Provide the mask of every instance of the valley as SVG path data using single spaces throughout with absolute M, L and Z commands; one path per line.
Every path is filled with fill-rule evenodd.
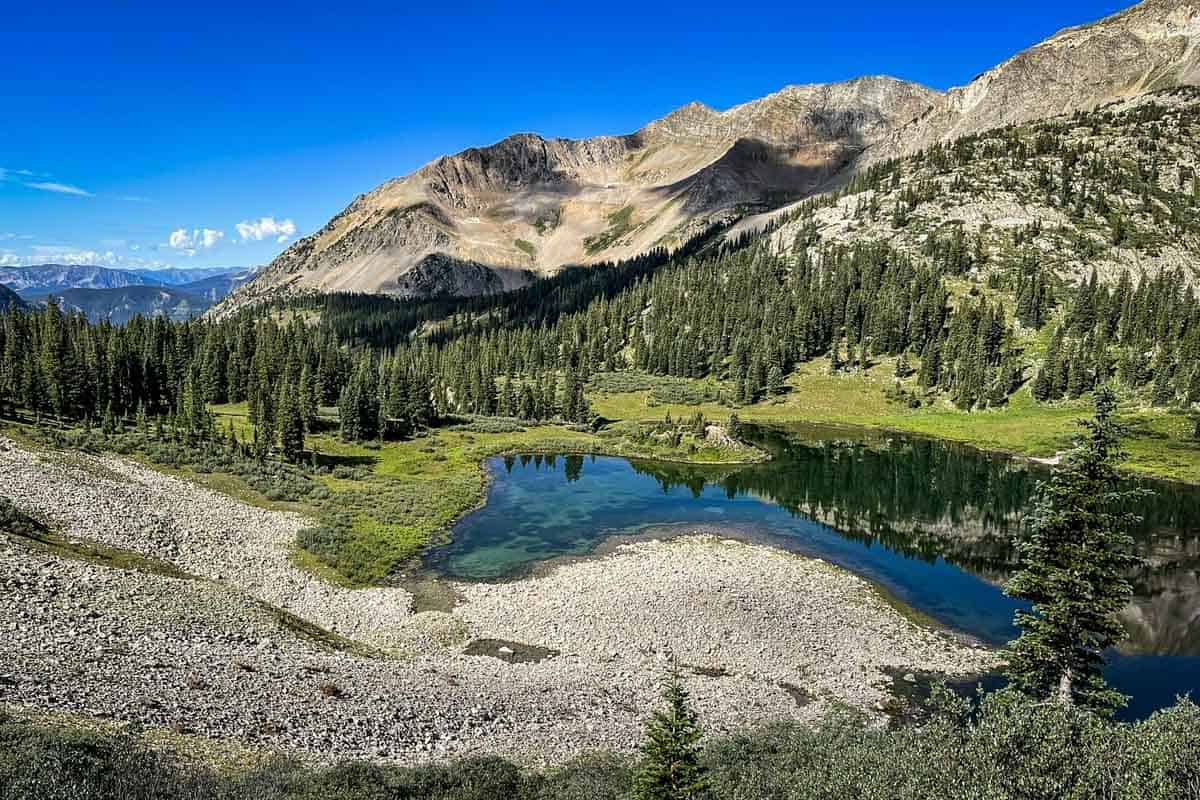
M 572 110 L 544 108 L 573 138 L 509 131 L 502 74 L 513 53 L 413 26 L 438 43 L 437 67 L 400 68 L 425 42 L 325 63 L 282 112 L 269 96 L 244 103 L 280 112 L 218 135 L 199 125 L 180 127 L 160 206 L 132 175 L 87 187 L 33 168 L 0 167 L 0 190 L 34 198 L 13 220 L 55 219 L 54 238 L 0 228 L 0 800 L 317 800 L 742 800 L 1200 798 L 1200 179 L 1200 7 L 1195 0 L 1145 0 L 1110 16 L 1061 30 L 948 89 L 882 75 L 794 85 L 729 104 L 633 102 L 670 77 L 646 49 L 624 114 L 594 117 L 579 86 Z M 552 14 L 519 47 L 551 52 L 565 40 Z M 556 68 L 523 84 L 532 104 L 572 66 L 561 54 Z M 386 130 L 337 101 L 371 91 L 370 112 L 402 130 Z M 596 17 L 587 26 L 617 75 L 619 48 Z M 327 50 L 300 36 L 284 61 Z M 492 144 L 463 149 L 464 118 Z M 469 62 L 479 74 L 456 86 L 450 76 Z M 437 99 L 410 108 L 418 82 Z M 203 166 L 186 149 L 214 149 Z

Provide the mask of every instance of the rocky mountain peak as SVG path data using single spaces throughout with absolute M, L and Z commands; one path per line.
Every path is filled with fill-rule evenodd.
M 721 111 L 694 101 L 629 135 L 568 140 L 521 132 L 492 145 L 446 156 L 360 197 L 316 234 L 294 243 L 225 307 L 301 290 L 386 292 L 402 294 L 466 293 L 507 289 L 570 265 L 619 260 L 659 247 L 673 248 L 717 222 L 764 213 L 833 186 L 863 164 L 915 152 L 935 143 L 995 128 L 1082 110 L 1152 90 L 1200 81 L 1200 0 L 1149 0 L 1092 24 L 1066 29 L 982 74 L 968 85 L 945 93 L 882 74 L 834 83 L 791 85 L 765 97 Z
M 667 138 L 733 141 L 742 138 L 752 138 L 778 145 L 793 146 L 823 140 L 848 137 L 869 142 L 883 129 L 912 113 L 926 109 L 940 94 L 937 90 L 887 76 L 870 76 L 831 84 L 789 85 L 770 95 L 721 111 L 693 102 L 648 125 L 638 133 L 648 141 Z
M 914 152 L 933 143 L 1000 127 L 1082 110 L 1157 89 L 1200 82 L 1200 3 L 1195 0 L 1146 0 L 1133 7 L 1090 24 L 1067 28 L 987 71 L 965 86 L 950 90 L 923 116 L 890 132 L 870 156 L 871 160 Z

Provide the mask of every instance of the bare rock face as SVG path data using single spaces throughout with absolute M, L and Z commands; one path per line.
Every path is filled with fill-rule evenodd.
M 910 154 L 939 141 L 945 141 L 995 128 L 1094 108 L 1113 101 L 1177 85 L 1193 85 L 1200 81 L 1200 3 L 1195 0 L 1146 0 L 1136 6 L 1091 24 L 1067 29 L 982 74 L 965 87 L 949 90 L 928 112 L 889 133 L 869 155 L 870 160 Z
M 991 69 L 965 87 L 943 93 L 891 77 L 866 77 L 840 83 L 795 86 L 722 112 L 694 102 L 630 135 L 567 141 L 520 133 L 493 145 L 444 157 L 361 196 L 317 233 L 293 244 L 255 279 L 219 306 L 218 314 L 273 296 L 304 291 L 380 292 L 405 296 L 488 293 L 514 288 L 570 265 L 619 260 L 659 247 L 674 248 L 714 222 L 761 214 L 834 186 L 865 163 L 915 152 L 933 143 L 1009 124 L 1045 118 L 1200 79 L 1200 0 L 1148 0 L 1119 14 L 1063 32 Z
M 410 296 L 487 293 L 511 289 L 572 264 L 586 264 L 631 257 L 656 247 L 675 247 L 710 224 L 796 200 L 822 188 L 884 133 L 932 105 L 941 95 L 922 86 L 884 77 L 869 77 L 838 84 L 789 87 L 767 97 L 721 112 L 694 102 L 630 135 L 566 141 L 519 133 L 489 147 L 471 149 L 436 160 L 407 177 L 393 180 L 360 197 L 317 233 L 293 244 L 252 283 L 232 297 L 223 310 L 298 291 L 365 291 Z

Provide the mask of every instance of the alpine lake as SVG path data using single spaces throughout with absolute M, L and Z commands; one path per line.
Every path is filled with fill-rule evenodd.
M 492 481 L 486 505 L 459 521 L 449 542 L 426 553 L 424 566 L 441 575 L 458 580 L 505 580 L 525 575 L 551 559 L 588 556 L 608 542 L 628 537 L 709 531 L 725 537 L 753 540 L 832 562 L 875 583 L 901 603 L 949 629 L 998 648 L 1015 636 L 1014 613 L 1021 605 L 1001 590 L 1016 561 L 1013 539 L 1032 507 L 1036 484 L 1048 474 L 1045 466 L 939 441 L 879 432 L 812 426 L 748 428 L 747 438 L 773 455 L 769 462 L 743 466 L 700 466 L 580 455 L 494 457 L 487 462 Z M 1143 522 L 1134 533 L 1141 565 L 1129 576 L 1135 595 L 1121 616 L 1129 636 L 1109 657 L 1107 679 L 1131 698 L 1121 717 L 1142 718 L 1187 693 L 1200 698 L 1200 486 L 1142 481 L 1154 493 L 1136 510 Z

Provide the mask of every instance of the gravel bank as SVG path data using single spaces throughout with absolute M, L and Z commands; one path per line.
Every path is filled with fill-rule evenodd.
M 195 581 L 112 569 L 40 553 L 0 538 L 0 703 L 166 727 L 327 759 L 358 757 L 412 762 L 488 752 L 534 763 L 557 762 L 587 750 L 632 748 L 670 653 L 689 668 L 688 685 L 710 731 L 718 732 L 768 720 L 813 718 L 837 700 L 871 710 L 885 698 L 885 667 L 968 673 L 990 666 L 993 656 L 912 624 L 884 602 L 864 580 L 819 561 L 709 535 L 625 543 L 603 557 L 567 562 L 517 582 L 453 586 L 464 600 L 450 612 L 411 613 L 411 595 L 399 589 L 349 590 L 331 586 L 289 564 L 289 545 L 305 518 L 256 508 L 120 458 L 34 454 L 0 439 L 0 491 L 22 509 L 54 522 L 66 535 L 98 541 L 178 565 Z M 391 654 L 377 659 L 338 651 L 298 634 L 263 602 Z M 558 655 L 521 664 L 462 652 L 480 638 L 548 647 Z

